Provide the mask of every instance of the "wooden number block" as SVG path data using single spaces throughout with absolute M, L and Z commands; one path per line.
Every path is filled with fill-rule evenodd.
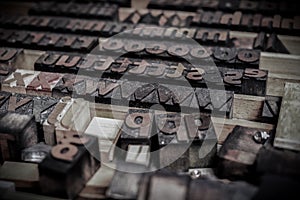
M 266 141 L 270 136 L 266 131 L 258 130 L 260 129 L 242 127 L 240 126 L 236 126 L 231 133 L 227 138 L 223 144 L 218 154 L 219 162 L 217 170 L 220 177 L 232 179 L 241 179 L 239 178 L 248 179 L 255 179 L 255 175 L 249 170 L 254 164 L 258 153 L 260 149 Z
M 16 161 L 21 160 L 21 151 L 25 148 L 32 146 L 38 142 L 38 138 L 36 125 L 33 117 L 28 115 L 23 115 L 15 113 L 7 112 L 9 113 L 4 113 L 0 114 L 0 131 L 1 153 L 1 158 L 0 162 L 2 163 L 7 160 Z
M 100 166 L 100 159 L 98 139 L 96 137 L 90 136 L 84 135 L 86 136 L 79 135 L 75 132 L 65 131 L 63 137 L 58 144 L 51 149 L 51 153 L 39 164 L 39 169 L 40 185 L 42 193 L 54 196 L 66 198 L 73 198 L 79 193 L 86 183 L 92 176 Z
M 3 81 L 2 86 L 2 91 L 6 91 L 8 92 L 15 93 L 26 94 L 26 87 L 31 83 L 33 79 L 35 79 L 39 72 L 27 70 L 22 70 L 18 69 L 10 75 Z

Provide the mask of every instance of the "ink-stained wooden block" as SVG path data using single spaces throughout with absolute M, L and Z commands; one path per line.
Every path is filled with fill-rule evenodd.
M 263 96 L 266 94 L 267 76 L 268 75 L 267 71 L 263 70 L 248 68 L 246 68 L 244 72 L 242 83 L 242 93 L 246 95 L 252 95 Z
M 44 72 L 40 72 L 26 87 L 26 92 L 27 94 L 36 95 L 48 96 L 52 96 L 52 90 L 56 85 L 58 83 L 62 76 L 62 74 L 52 73 Z
M 235 198 L 235 196 L 239 196 L 239 198 L 242 198 L 246 200 L 249 200 L 253 198 L 258 190 L 256 187 L 249 184 L 245 182 L 231 182 L 226 184 L 218 181 L 203 179 L 196 179 L 191 181 L 188 193 L 188 200 L 194 200 L 199 199 L 199 195 L 204 200 L 215 199 L 219 199 L 221 196 L 223 200 L 224 199 L 229 200 Z
M 128 150 L 128 145 L 132 144 L 141 145 L 150 145 L 150 151 L 154 151 L 157 147 L 157 135 L 152 134 L 153 119 L 154 117 L 152 111 L 144 109 L 129 109 L 129 110 L 124 120 L 124 122 L 120 130 L 121 133 L 118 142 L 118 147 L 124 150 Z
M 255 169 L 256 173 L 262 174 L 266 174 L 270 173 L 275 174 L 282 176 L 287 176 L 291 178 L 295 178 L 300 177 L 299 169 L 300 165 L 300 159 L 299 152 L 295 152 L 287 150 L 284 151 L 279 149 L 274 148 L 270 146 L 264 146 L 264 147 L 260 149 L 257 156 Z
M 11 93 L 3 92 L 1 92 L 4 97 L 3 99 L 2 97 L 2 104 L 0 107 L 0 112 L 3 113 L 7 112 L 8 111 L 23 114 L 30 115 L 32 114 L 33 106 L 33 97 L 31 96 L 20 94 L 16 94 L 12 95 Z
M 39 178 L 38 165 L 33 163 L 28 163 L 14 162 L 6 161 L 0 168 L 0 180 L 4 180 L 14 182 L 17 189 L 28 190 L 37 190 L 39 187 Z
M 258 153 L 260 149 L 266 141 L 270 136 L 266 131 L 259 130 L 259 129 L 236 126 L 231 133 L 227 138 L 223 144 L 223 145 L 218 153 L 219 158 L 217 172 L 219 177 L 226 178 L 233 180 L 238 179 L 254 180 L 255 176 L 251 170 L 255 162 Z
M 26 87 L 30 84 L 33 79 L 38 76 L 39 72 L 37 71 L 26 70 L 20 69 L 18 69 L 10 75 L 3 81 L 1 90 L 9 92 L 14 93 L 26 94 Z
M 156 134 L 158 135 L 159 143 L 159 159 L 160 167 L 165 167 L 177 171 L 186 171 L 190 168 L 208 167 L 212 166 L 216 154 L 217 140 L 215 132 L 209 115 L 198 115 L 194 114 L 182 116 L 178 113 L 170 114 L 172 113 L 164 115 L 160 114 L 155 115 L 156 129 Z
M 85 135 L 85 136 L 80 135 L 79 136 L 77 132 L 67 131 L 64 134 L 64 138 L 62 138 L 60 142 L 51 149 L 51 153 L 38 165 L 39 171 L 40 185 L 42 193 L 54 196 L 66 198 L 74 198 L 79 193 L 86 183 L 92 176 L 100 166 L 100 161 L 99 146 L 97 138 L 90 136 Z
M 219 115 L 225 115 L 229 117 L 231 116 L 233 103 L 233 92 L 229 91 L 201 88 L 196 88 L 195 93 L 196 91 L 196 95 L 200 109 L 200 111 L 204 112 L 213 113 Z
M 287 149 L 291 150 L 300 151 L 300 135 L 299 137 L 300 126 L 298 122 L 300 110 L 299 111 L 300 88 L 300 84 L 294 83 L 290 83 L 286 82 L 284 90 L 284 95 L 282 101 L 276 132 L 274 143 L 275 147 Z
M 8 112 L 0 114 L 0 131 L 1 153 L 1 164 L 5 161 L 19 161 L 21 158 L 21 153 L 22 149 L 32 146 L 38 142 L 38 138 L 36 125 L 33 117 L 28 115 L 23 115 L 15 113 Z

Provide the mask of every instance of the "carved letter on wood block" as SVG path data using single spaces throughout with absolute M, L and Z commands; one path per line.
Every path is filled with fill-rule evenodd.
M 153 114 L 152 112 L 148 110 L 138 109 L 130 109 L 127 114 L 121 129 L 120 128 L 121 134 L 119 139 L 118 146 L 122 148 L 120 149 L 126 150 L 128 149 L 128 145 L 131 144 L 150 145 L 152 151 L 154 149 L 157 141 L 155 141 L 155 135 L 152 135 L 152 130 Z
M 26 88 L 31 82 L 39 73 L 39 72 L 32 71 L 28 70 L 22 70 L 18 69 L 14 72 L 3 81 L 2 86 L 2 91 L 5 91 L 13 93 L 17 93 L 26 94 Z
M 64 138 L 55 146 L 51 150 L 51 152 L 39 165 L 40 184 L 42 193 L 55 196 L 72 199 L 76 196 L 100 166 L 100 158 L 98 140 L 96 137 L 86 135 L 82 136 L 75 132 L 70 132 L 66 131 L 68 132 L 64 132 Z
M 28 85 L 26 88 L 27 95 L 28 94 L 43 96 L 51 96 L 52 94 L 52 90 L 61 78 L 62 76 L 61 74 L 44 72 L 40 72 Z
M 0 162 L 2 163 L 7 160 L 14 160 L 19 161 L 21 158 L 21 150 L 29 147 L 37 143 L 38 139 L 37 134 L 37 130 L 35 122 L 33 117 L 28 115 L 24 115 L 13 113 L 7 112 L 9 113 L 4 113 L 0 114 L 0 140 L 1 146 L 0 144 L 1 151 Z

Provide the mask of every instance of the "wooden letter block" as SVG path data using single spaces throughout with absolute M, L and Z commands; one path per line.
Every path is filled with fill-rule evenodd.
M 9 113 L 4 113 L 0 114 L 0 137 L 1 147 L 0 145 L 1 151 L 0 162 L 2 163 L 7 160 L 16 161 L 21 160 L 21 153 L 22 149 L 27 148 L 37 143 L 38 139 L 36 125 L 33 117 L 28 115 L 24 115 L 13 113 L 7 112 Z
M 22 70 L 18 69 L 14 72 L 3 81 L 2 86 L 2 91 L 5 91 L 13 93 L 17 93 L 26 94 L 26 88 L 31 82 L 39 73 L 39 72 L 27 70 Z
M 77 134 L 79 133 L 66 131 L 64 137 L 59 143 L 51 149 L 51 152 L 39 165 L 40 185 L 42 193 L 59 197 L 68 198 L 74 198 L 78 194 L 85 184 L 92 176 L 100 166 L 100 158 L 98 140 L 96 137 L 90 136 L 81 136 Z

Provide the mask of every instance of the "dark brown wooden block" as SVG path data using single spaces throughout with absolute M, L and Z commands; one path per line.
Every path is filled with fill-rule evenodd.
M 11 160 L 12 161 L 21 161 L 21 150 L 30 147 L 38 142 L 38 138 L 36 125 L 32 116 L 8 112 L 9 113 L 4 113 L 0 114 L 0 131 L 1 153 L 1 165 L 5 161 Z
M 249 200 L 253 198 L 258 190 L 257 188 L 245 182 L 231 182 L 226 184 L 221 182 L 210 180 L 200 179 L 196 179 L 191 181 L 188 193 L 188 200 L 194 200 L 199 199 L 199 196 L 201 196 L 201 199 L 205 200 L 218 199 L 221 197 L 226 200 L 230 200 L 236 197 L 237 196 L 246 200 Z
M 148 110 L 142 109 L 129 109 L 129 110 L 125 118 L 124 123 L 121 128 L 120 130 L 121 132 L 120 137 L 118 143 L 118 147 L 119 147 L 124 150 L 127 150 L 129 144 L 141 144 L 150 145 L 150 150 L 152 151 L 156 149 L 157 149 L 157 136 L 152 134 L 153 119 L 154 117 L 152 112 Z
M 78 136 L 78 133 L 74 132 L 65 132 L 65 137 L 55 146 L 51 149 L 51 153 L 39 164 L 40 185 L 42 193 L 54 196 L 66 198 L 74 198 L 78 194 L 85 184 L 89 179 L 96 171 L 100 165 L 100 157 L 98 141 L 97 137 L 89 136 Z
M 241 179 L 255 180 L 255 176 L 251 170 L 251 167 L 253 167 L 258 153 L 260 149 L 268 138 L 270 137 L 269 133 L 258 129 L 242 127 L 240 126 L 236 126 L 226 139 L 218 154 L 219 160 L 217 171 L 219 176 L 223 178 L 234 179 Z

